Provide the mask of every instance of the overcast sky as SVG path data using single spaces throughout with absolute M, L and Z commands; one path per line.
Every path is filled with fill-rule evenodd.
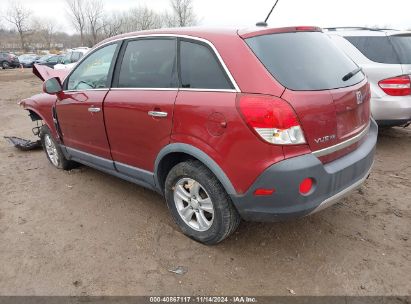
M 280 0 L 278 5 L 269 22 L 270 26 L 309 25 L 314 25 L 322 27 L 339 26 L 372 26 L 376 25 L 401 29 L 411 29 L 411 0 L 392 0 L 388 1 L 378 0 Z M 275 0 L 194 0 L 194 7 L 201 26 L 220 27 L 232 27 L 239 28 L 251 26 L 264 19 Z M 61 26 L 61 30 L 72 33 L 74 30 L 65 15 L 66 8 L 64 0 L 19 0 L 22 4 L 26 5 L 39 17 L 54 17 Z M 122 11 L 134 6 L 145 5 L 159 12 L 165 11 L 169 6 L 169 0 L 103 0 L 107 10 L 113 10 Z

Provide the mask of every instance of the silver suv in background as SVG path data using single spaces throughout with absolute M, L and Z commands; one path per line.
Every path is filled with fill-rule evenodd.
M 77 63 L 90 49 L 91 48 L 85 47 L 77 47 L 79 48 L 72 49 L 67 51 L 67 52 L 61 60 L 62 62 L 54 66 L 54 69 L 59 70 L 69 70 L 73 68 Z
M 411 32 L 385 29 L 353 28 L 328 28 L 324 30 L 335 43 L 342 50 L 354 61 L 360 66 L 367 75 L 370 82 L 372 95 L 371 104 L 372 115 L 380 126 L 397 126 L 408 125 L 411 121 Z

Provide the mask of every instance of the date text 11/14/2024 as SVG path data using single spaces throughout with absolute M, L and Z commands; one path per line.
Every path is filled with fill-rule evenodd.
M 193 297 L 187 296 L 165 296 L 161 297 L 150 297 L 149 300 L 150 303 L 258 303 L 257 299 L 254 297 L 246 297 L 240 296 L 226 297 L 222 296 L 218 297 L 208 296 L 197 296 Z

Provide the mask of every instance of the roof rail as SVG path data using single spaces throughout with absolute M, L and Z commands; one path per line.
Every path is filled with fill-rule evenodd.
M 376 31 L 393 30 L 397 31 L 397 29 L 383 28 L 379 28 L 361 27 L 350 27 L 346 26 L 348 27 L 333 27 L 323 28 L 329 31 L 336 31 L 340 29 L 357 30 L 365 30 Z

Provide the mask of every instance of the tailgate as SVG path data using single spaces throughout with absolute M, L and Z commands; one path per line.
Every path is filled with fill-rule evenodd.
M 348 145 L 344 145 L 345 142 L 349 143 L 350 139 L 354 138 L 363 131 L 368 128 L 370 119 L 370 93 L 369 84 L 365 80 L 359 84 L 351 87 L 324 91 L 296 91 L 286 90 L 282 97 L 290 103 L 295 110 L 301 123 L 307 142 L 314 154 L 317 154 L 324 163 L 334 160 L 350 152 L 356 148 L 359 141 L 354 142 Z M 328 149 L 336 145 L 336 149 Z
M 247 38 L 246 42 L 260 61 L 272 75 L 278 81 L 286 88 L 281 98 L 289 102 L 297 114 L 307 142 L 314 154 L 324 162 L 331 161 L 344 155 L 356 148 L 358 135 L 368 127 L 370 116 L 370 90 L 369 85 L 364 75 L 356 64 L 337 48 L 328 36 L 321 32 L 296 32 L 264 35 Z

